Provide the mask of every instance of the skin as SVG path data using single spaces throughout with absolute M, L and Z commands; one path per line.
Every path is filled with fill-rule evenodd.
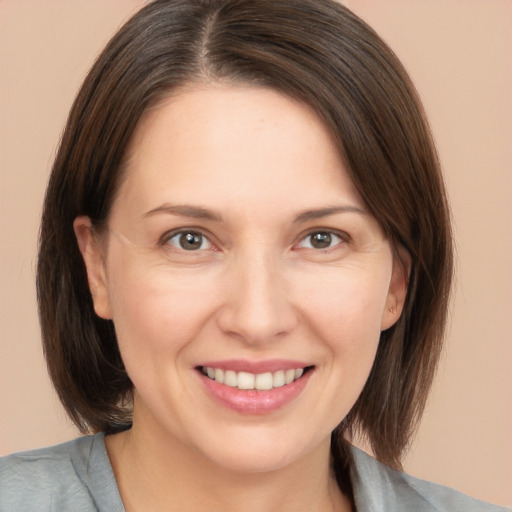
M 94 234 L 87 216 L 75 219 L 75 231 L 86 265 L 96 313 L 103 318 L 113 319 L 125 365 L 135 387 L 133 429 L 107 438 L 107 446 L 126 510 L 221 510 L 226 511 L 349 510 L 348 501 L 339 491 L 329 468 L 330 433 L 354 405 L 370 372 L 381 332 L 397 321 L 405 298 L 406 280 L 378 223 L 370 216 L 348 176 L 337 149 L 323 124 L 308 107 L 269 89 L 237 85 L 213 84 L 188 86 L 147 113 L 140 122 L 126 157 L 126 173 L 114 202 L 106 233 Z M 242 414 L 220 405 L 206 391 L 196 366 L 205 361 L 235 359 L 258 361 L 278 358 L 300 360 L 314 367 L 302 392 L 278 411 L 262 415 Z M 185 250 L 180 246 L 179 230 L 204 234 L 199 250 Z M 313 247 L 311 234 L 331 232 L 331 244 L 326 248 Z M 175 205 L 195 208 L 177 212 Z M 339 208 L 334 214 L 321 210 Z

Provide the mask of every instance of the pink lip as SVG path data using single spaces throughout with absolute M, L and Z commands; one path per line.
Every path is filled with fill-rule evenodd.
M 250 390 L 242 390 L 218 383 L 199 372 L 197 372 L 207 392 L 217 403 L 241 414 L 250 415 L 260 415 L 269 414 L 278 410 L 294 400 L 304 389 L 314 371 L 308 371 L 300 378 L 290 384 L 264 391 Z
M 260 361 L 252 361 L 240 359 L 233 359 L 231 360 L 213 361 L 203 362 L 198 366 L 216 368 L 224 370 L 232 370 L 236 372 L 247 372 L 257 374 L 269 372 L 275 372 L 280 370 L 284 370 L 304 368 L 311 365 L 304 362 L 293 360 L 276 359 Z

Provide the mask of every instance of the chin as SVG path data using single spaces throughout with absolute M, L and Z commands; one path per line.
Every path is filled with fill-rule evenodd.
M 269 432 L 252 432 L 252 435 L 234 436 L 227 436 L 216 440 L 215 444 L 210 444 L 203 453 L 216 465 L 232 472 L 244 474 L 253 473 L 267 473 L 280 470 L 286 467 L 308 460 L 320 451 L 329 450 L 330 434 L 324 442 L 316 442 L 312 440 L 296 439 L 291 435 L 273 435 Z
M 296 453 L 290 454 L 271 452 L 263 454 L 261 450 L 249 451 L 245 450 L 245 452 L 239 453 L 225 453 L 220 457 L 216 457 L 212 459 L 214 463 L 228 471 L 243 474 L 268 473 L 280 470 L 292 464 L 296 461 L 298 456 Z

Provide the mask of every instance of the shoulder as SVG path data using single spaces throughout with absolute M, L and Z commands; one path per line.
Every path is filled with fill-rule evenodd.
M 17 453 L 0 458 L 0 512 L 15 511 L 38 511 L 71 510 L 79 512 L 102 510 L 97 501 L 107 501 L 113 510 L 124 510 L 118 507 L 120 500 L 115 500 L 118 493 L 113 474 L 106 451 L 102 433 L 95 436 L 87 436 L 59 445 L 42 449 Z
M 351 474 L 356 502 L 360 511 L 385 512 L 392 510 L 396 512 L 413 510 L 417 512 L 447 512 L 463 510 L 467 512 L 506 512 L 508 509 L 483 502 L 472 498 L 450 488 L 422 480 L 389 468 L 360 450 L 353 448 L 354 466 Z

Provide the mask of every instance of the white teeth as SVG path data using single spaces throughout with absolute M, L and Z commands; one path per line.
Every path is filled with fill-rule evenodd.
M 256 375 L 255 384 L 255 389 L 260 390 L 268 390 L 272 389 L 273 385 L 273 376 L 271 372 Z
M 286 371 L 285 376 L 285 383 L 288 384 L 289 384 L 294 381 L 295 377 L 295 371 L 294 369 L 290 369 Z
M 255 385 L 255 375 L 250 373 L 244 372 L 239 372 L 238 375 L 238 388 L 240 389 L 247 390 L 254 389 Z
M 224 374 L 223 370 L 219 369 L 215 369 L 215 380 L 220 383 L 224 383 Z
M 237 387 L 237 373 L 231 370 L 226 370 L 224 376 L 224 384 L 229 386 L 232 387 Z
M 285 374 L 284 370 L 276 371 L 273 375 L 273 387 L 280 387 L 284 385 L 285 385 Z
M 236 372 L 232 370 L 225 370 L 209 367 L 202 367 L 202 373 L 206 375 L 211 379 L 231 387 L 237 387 L 242 390 L 269 390 L 289 384 L 298 379 L 305 373 L 303 368 L 283 370 L 279 370 L 273 373 L 267 372 L 260 374 L 254 374 L 247 372 Z

